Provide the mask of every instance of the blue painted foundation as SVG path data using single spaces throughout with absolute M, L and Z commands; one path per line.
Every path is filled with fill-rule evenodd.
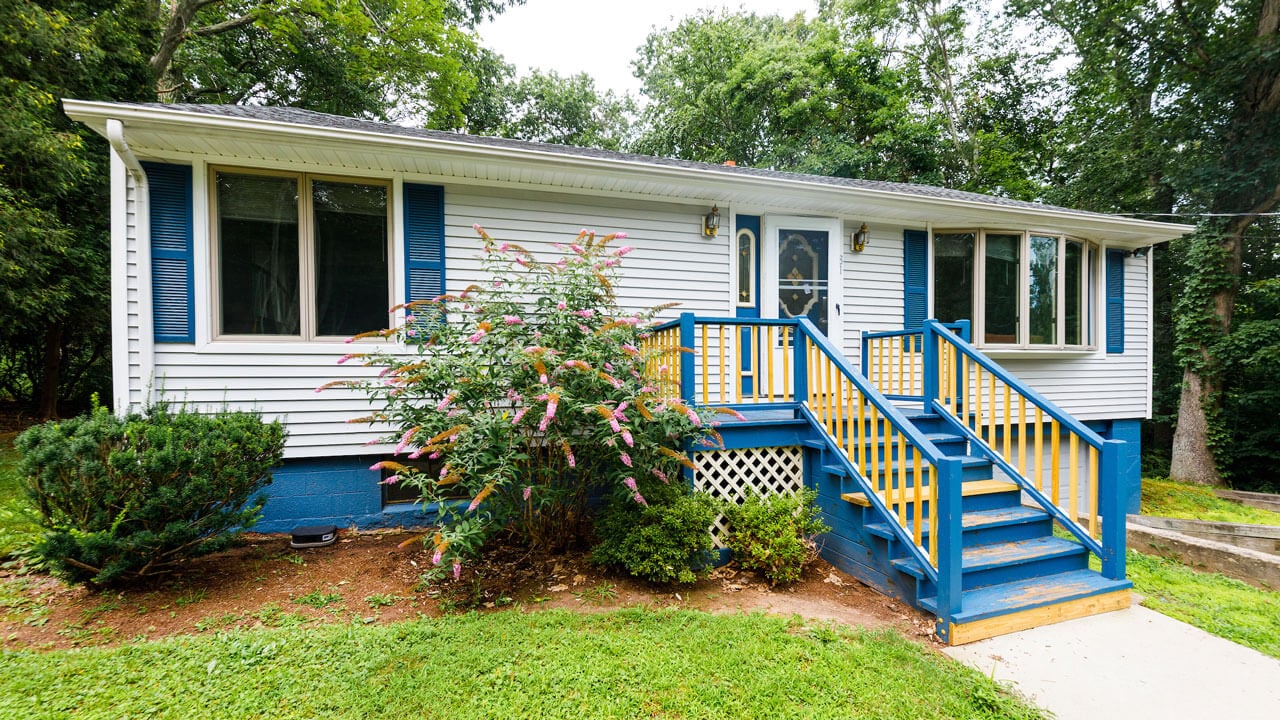
M 286 460 L 273 474 L 273 481 L 266 489 L 268 499 L 261 521 L 252 529 L 257 532 L 287 532 L 300 525 L 333 524 L 343 528 L 417 527 L 429 524 L 432 518 L 420 504 L 398 504 L 383 506 L 379 471 L 370 470 L 368 466 L 384 458 L 378 456 L 347 457 Z

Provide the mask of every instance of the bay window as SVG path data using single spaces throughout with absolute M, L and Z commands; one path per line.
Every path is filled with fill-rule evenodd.
M 212 184 L 217 335 L 311 339 L 340 338 L 388 326 L 390 299 L 389 266 L 390 245 L 389 184 L 385 182 L 331 178 L 301 174 L 264 173 L 236 170 L 214 170 Z
M 1090 243 L 1056 234 L 997 230 L 945 230 L 934 232 L 933 316 L 943 322 L 971 320 L 974 343 L 985 346 L 1002 346 L 1041 349 L 1085 349 L 1095 346 L 1092 291 L 1097 281 L 1098 248 Z

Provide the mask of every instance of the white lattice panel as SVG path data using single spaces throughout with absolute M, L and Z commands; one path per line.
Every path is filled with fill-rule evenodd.
M 705 451 L 695 453 L 695 461 L 698 467 L 694 480 L 694 489 L 708 493 L 715 498 L 739 503 L 749 489 L 761 495 L 793 493 L 803 489 L 803 451 L 800 446 Z M 724 516 L 718 516 L 713 524 L 711 531 L 717 548 L 725 547 L 723 539 L 727 531 L 727 523 Z

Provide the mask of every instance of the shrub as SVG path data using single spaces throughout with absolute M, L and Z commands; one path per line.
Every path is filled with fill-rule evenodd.
M 285 432 L 280 422 L 265 424 L 256 413 L 234 412 L 205 415 L 183 409 L 174 413 L 162 405 L 121 418 L 100 407 L 85 416 L 31 427 L 15 443 L 22 455 L 17 468 L 37 509 L 44 532 L 34 550 L 53 570 L 73 581 L 104 585 L 165 573 L 186 559 L 225 548 L 234 537 L 233 530 L 249 528 L 258 520 L 265 497 L 254 497 L 270 480 L 269 470 L 281 462 Z
M 829 527 L 817 516 L 815 506 L 816 490 L 806 489 L 798 493 L 763 496 L 753 492 L 749 493 L 740 505 L 729 505 L 725 511 L 729 527 L 727 544 L 734 554 L 734 559 L 744 568 L 761 570 L 771 584 L 795 582 L 799 579 L 805 566 L 816 556 L 816 547 L 810 536 L 829 531 Z
M 621 235 L 598 236 L 585 230 L 569 245 L 556 244 L 562 256 L 555 262 L 541 262 L 523 247 L 497 242 L 477 226 L 482 243 L 481 263 L 486 281 L 453 295 L 408 304 L 402 326 L 363 335 L 385 337 L 398 343 L 390 351 L 356 352 L 341 359 L 383 368 L 376 381 L 327 383 L 364 389 L 378 411 L 363 420 L 396 429 L 387 439 L 406 460 L 384 461 L 374 466 L 394 473 L 388 480 L 420 487 L 424 503 L 438 503 L 440 530 L 431 537 L 435 564 L 454 565 L 454 573 L 496 533 L 540 551 L 557 551 L 582 538 L 589 527 L 588 497 L 612 486 L 640 510 L 646 501 L 638 483 L 657 478 L 678 477 L 686 442 L 709 435 L 709 419 L 676 398 L 663 396 L 651 379 L 673 358 L 650 357 L 643 348 L 646 330 L 658 309 L 636 312 L 619 308 L 613 290 L 617 265 L 632 248 L 608 246 Z M 439 471 L 428 475 L 410 461 L 424 457 L 438 462 Z
M 708 495 L 692 491 L 683 481 L 675 480 L 669 485 L 642 488 L 649 504 L 639 505 L 623 492 L 614 493 L 596 520 L 595 530 L 600 541 L 592 551 L 592 559 L 599 564 L 620 569 L 634 576 L 658 583 L 693 583 L 701 570 L 711 566 L 713 545 L 709 529 L 720 510 L 719 504 Z

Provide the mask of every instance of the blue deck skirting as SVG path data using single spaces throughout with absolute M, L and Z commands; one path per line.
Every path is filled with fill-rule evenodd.
M 396 504 L 383 507 L 379 472 L 368 467 L 384 457 L 378 456 L 301 459 L 287 460 L 273 472 L 273 481 L 266 489 L 268 499 L 261 521 L 252 528 L 255 532 L 287 532 L 300 525 L 333 524 L 342 528 L 354 525 L 359 528 L 402 527 L 416 527 L 428 524 L 432 518 L 419 504 Z

